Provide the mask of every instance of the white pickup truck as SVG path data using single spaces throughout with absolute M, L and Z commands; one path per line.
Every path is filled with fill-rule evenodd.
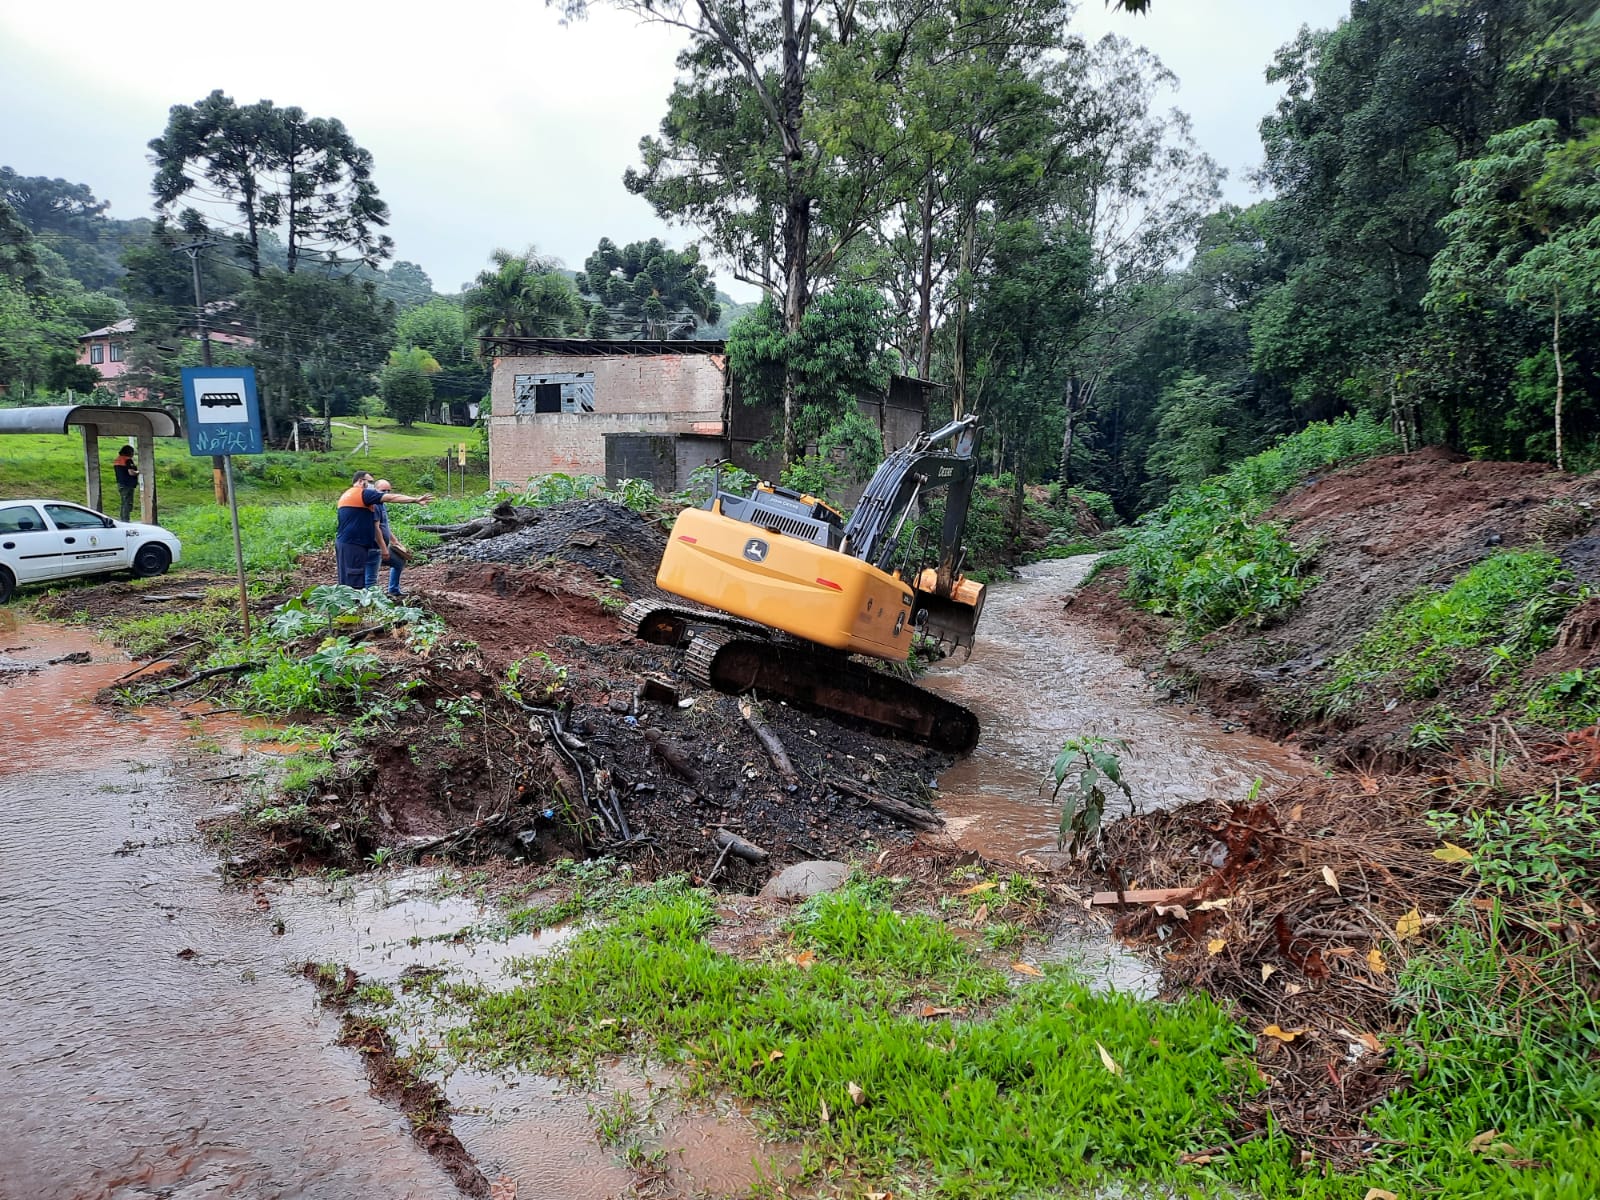
M 118 521 L 82 506 L 52 499 L 0 500 L 0 604 L 9 600 L 18 585 L 129 569 L 137 577 L 161 575 L 180 558 L 180 540 L 171 532 L 156 525 Z

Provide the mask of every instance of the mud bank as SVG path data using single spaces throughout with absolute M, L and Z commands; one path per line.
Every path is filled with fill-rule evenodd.
M 1560 475 L 1540 464 L 1475 461 L 1437 447 L 1373 459 L 1308 477 L 1265 512 L 1263 519 L 1282 522 L 1306 557 L 1304 570 L 1318 580 L 1290 614 L 1262 628 L 1239 623 L 1180 644 L 1175 622 L 1136 607 L 1122 596 L 1126 570 L 1110 569 L 1082 591 L 1074 610 L 1114 635 L 1127 658 L 1184 685 L 1209 711 L 1269 738 L 1291 739 L 1335 762 L 1381 771 L 1410 770 L 1422 756 L 1407 742 L 1437 697 L 1391 694 L 1334 718 L 1323 715 L 1319 692 L 1333 678 L 1336 660 L 1385 616 L 1415 595 L 1442 591 L 1474 565 L 1504 551 L 1544 550 L 1556 555 L 1570 576 L 1569 591 L 1600 586 L 1600 537 L 1591 532 L 1600 507 L 1600 474 Z M 1574 610 L 1558 644 L 1526 666 L 1529 681 L 1591 664 L 1600 641 L 1600 615 L 1591 604 Z M 1482 662 L 1465 662 L 1443 691 L 1458 714 L 1482 714 L 1497 704 L 1496 687 L 1480 684 Z

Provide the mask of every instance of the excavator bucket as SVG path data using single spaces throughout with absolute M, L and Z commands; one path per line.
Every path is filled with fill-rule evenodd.
M 921 572 L 917 581 L 914 604 L 918 611 L 927 614 L 921 630 L 924 636 L 953 649 L 964 647 L 969 655 L 975 639 L 975 631 L 984 605 L 986 590 L 983 584 L 963 576 L 956 578 L 948 594 L 941 594 L 937 584 L 937 572 L 930 568 Z

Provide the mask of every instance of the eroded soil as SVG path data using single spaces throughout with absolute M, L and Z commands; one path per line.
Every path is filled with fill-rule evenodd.
M 1265 517 L 1285 522 L 1295 543 L 1312 551 L 1307 569 L 1320 580 L 1286 619 L 1261 629 L 1230 627 L 1174 649 L 1174 623 L 1136 608 L 1120 597 L 1126 572 L 1108 569 L 1077 597 L 1075 611 L 1114 632 L 1123 651 L 1149 672 L 1189 691 L 1213 713 L 1269 737 L 1291 740 L 1341 765 L 1393 771 L 1414 764 L 1408 735 L 1432 700 L 1395 697 L 1392 706 L 1366 706 L 1336 722 L 1315 719 L 1313 692 L 1328 676 L 1328 667 L 1386 612 L 1426 587 L 1444 587 L 1474 564 L 1502 550 L 1544 546 L 1559 556 L 1578 584 L 1600 585 L 1600 536 L 1590 532 L 1600 498 L 1600 476 L 1560 475 L 1537 464 L 1474 461 L 1437 447 L 1382 457 L 1309 478 L 1278 501 Z M 1542 657 L 1528 674 L 1534 678 L 1593 660 L 1593 633 Z M 1462 696 L 1457 706 L 1464 714 L 1488 709 L 1495 689 L 1487 686 Z M 1578 612 L 1568 619 L 1594 625 L 1595 614 Z

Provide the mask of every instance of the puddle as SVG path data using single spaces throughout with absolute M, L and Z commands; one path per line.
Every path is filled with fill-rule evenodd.
M 162 709 L 121 715 L 93 705 L 92 696 L 137 666 L 83 628 L 48 625 L 0 613 L 0 900 L 0 1079 L 0 1198 L 11 1199 L 261 1196 L 325 1199 L 457 1197 L 456 1187 L 413 1140 L 407 1119 L 371 1097 L 358 1055 L 335 1045 L 337 1022 L 318 1011 L 312 987 L 289 969 L 299 961 L 340 959 L 377 978 L 394 978 L 411 962 L 447 966 L 469 977 L 498 977 L 506 959 L 547 949 L 565 935 L 555 932 L 469 946 L 420 940 L 484 919 L 476 905 L 461 897 L 435 904 L 420 893 L 432 883 L 425 873 L 351 885 L 331 895 L 326 881 L 304 880 L 264 894 L 274 911 L 261 911 L 255 893 L 223 888 L 193 825 L 200 801 L 186 776 L 244 777 L 250 760 L 197 753 L 192 733 L 243 754 L 245 722 Z M 561 1144 L 593 1146 L 582 1104 L 551 1136 Z M 274 915 L 286 922 L 283 936 L 273 934 Z M 87 660 L 47 664 L 70 654 Z
M 1022 567 L 1019 579 L 990 587 L 972 658 L 967 664 L 936 667 L 921 682 L 974 710 L 984 731 L 976 751 L 940 776 L 937 805 L 947 818 L 947 832 L 963 846 L 989 856 L 1013 857 L 1027 852 L 1047 862 L 1055 856 L 1059 809 L 1040 784 L 1066 738 L 1088 734 L 1125 739 L 1124 772 L 1140 808 L 1167 807 L 1212 796 L 1243 797 L 1257 776 L 1272 784 L 1314 771 L 1314 765 L 1276 744 L 1244 733 L 1228 733 L 1205 719 L 1159 701 L 1141 674 L 1121 661 L 1109 640 L 1063 613 L 1062 598 L 1085 579 L 1095 556 L 1083 556 Z
M 1162 989 L 1160 967 L 1150 959 L 1126 947 L 1097 926 L 1068 925 L 1031 956 L 1043 963 L 1061 963 L 1072 967 L 1087 987 L 1096 992 L 1116 991 L 1147 1000 L 1158 998 Z
M 467 897 L 433 895 L 439 878 L 435 871 L 418 870 L 371 878 L 331 881 L 321 877 L 305 877 L 287 883 L 267 885 L 263 890 L 270 897 L 274 915 L 284 922 L 285 934 L 279 939 L 286 962 L 335 961 L 349 966 L 366 979 L 393 984 L 408 967 L 449 969 L 452 978 L 493 987 L 506 985 L 504 969 L 509 960 L 548 953 L 576 933 L 577 926 L 563 926 L 499 939 L 480 937 L 449 940 L 466 929 L 491 927 L 501 916 L 498 909 L 483 907 Z

